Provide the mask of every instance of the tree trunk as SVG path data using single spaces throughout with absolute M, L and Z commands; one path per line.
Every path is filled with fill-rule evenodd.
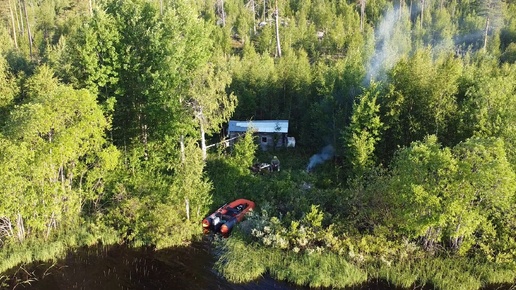
M 50 219 L 47 225 L 47 230 L 45 236 L 45 240 L 47 240 L 50 234 L 52 228 L 56 228 L 55 214 L 56 213 L 52 212 Z
M 181 159 L 181 163 L 184 164 L 186 162 L 185 157 L 185 150 L 184 139 L 184 135 L 181 135 L 180 140 L 180 145 Z
M 33 38 L 31 32 L 30 27 L 27 10 L 25 0 L 22 0 L 23 8 L 27 25 L 28 38 L 29 42 L 29 54 L 32 59 L 32 54 Z
M 202 159 L 205 161 L 207 158 L 207 152 L 205 136 L 204 127 L 201 123 L 200 131 L 201 129 L 201 143 L 202 155 Z
M 279 13 L 278 9 L 277 0 L 276 0 L 275 7 L 275 19 L 276 33 L 277 51 L 277 57 L 281 57 L 281 48 L 280 44 L 279 25 Z
M 365 12 L 366 0 L 360 0 L 360 29 L 362 33 L 364 29 L 365 16 Z
M 456 235 L 458 236 L 451 239 L 451 244 L 452 248 L 456 251 L 458 251 L 461 245 L 463 237 L 462 236 Z M 459 223 L 456 228 L 456 233 L 458 234 L 459 230 L 460 230 L 461 224 Z
M 424 14 L 425 0 L 421 0 L 421 4 L 420 21 L 420 29 L 424 28 L 423 27 Z
M 404 4 L 404 0 L 400 0 L 399 14 L 398 19 L 402 19 Z
M 255 0 L 251 0 L 252 5 L 253 21 L 253 31 L 255 35 L 256 33 L 256 18 L 255 20 L 256 16 L 255 5 Z
M 1 243 L 1 238 L 6 236 L 7 237 L 12 237 L 14 236 L 13 227 L 11 222 L 9 218 L 5 217 L 1 217 L 3 218 L 0 218 L 0 241 Z
M 266 22 L 266 0 L 263 0 L 263 16 L 262 14 L 263 18 L 263 22 Z
M 409 10 L 408 12 L 410 21 L 412 24 L 412 12 L 413 2 L 414 1 L 410 0 Z
M 201 140 L 202 157 L 204 161 L 206 160 L 207 156 L 207 151 L 205 134 L 204 123 L 204 117 L 201 108 L 201 110 L 197 115 L 198 120 L 199 120 Z
M 22 13 L 23 8 L 21 0 L 18 0 L 19 12 L 19 16 L 17 16 L 18 21 L 19 29 L 20 36 L 23 36 L 24 32 L 23 15 L 23 11 Z
M 61 186 L 63 191 L 65 190 L 65 181 L 64 174 L 65 176 L 64 171 L 64 166 L 62 163 L 61 166 L 59 168 L 59 177 L 61 182 Z
M 13 9 L 11 4 L 11 0 L 9 0 L 9 7 L 11 19 L 12 25 L 12 30 L 13 40 L 16 48 L 18 48 L 16 32 L 16 25 Z
M 489 29 L 490 21 L 489 15 L 486 20 L 486 24 L 484 34 L 484 44 L 483 46 L 484 52 L 487 48 L 488 33 Z
M 185 198 L 185 204 L 186 210 L 187 220 L 190 220 L 190 208 L 189 199 L 187 198 Z
M 139 104 L 138 120 L 140 128 L 140 138 L 142 143 L 144 147 L 144 159 L 148 161 L 148 127 L 146 123 L 146 116 L 144 113 L 144 108 L 143 104 Z
M 222 26 L 225 27 L 226 22 L 225 17 L 224 0 L 220 0 L 221 17 L 222 19 Z
M 20 243 L 24 241 L 25 237 L 25 231 L 24 227 L 23 218 L 20 212 L 18 212 L 17 217 L 17 223 L 16 227 L 17 231 L 17 236 L 18 240 Z

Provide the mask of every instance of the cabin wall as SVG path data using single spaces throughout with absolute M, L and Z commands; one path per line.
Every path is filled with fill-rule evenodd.
M 283 133 L 268 133 L 258 132 L 256 134 L 258 141 L 259 146 L 261 150 L 266 151 L 274 148 L 283 147 L 287 147 L 287 134 Z M 229 132 L 229 138 L 231 139 L 246 133 L 242 132 Z M 232 139 L 229 144 L 231 147 L 237 139 Z

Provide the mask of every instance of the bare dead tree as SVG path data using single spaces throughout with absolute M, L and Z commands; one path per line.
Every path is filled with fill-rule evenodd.
M 490 18 L 488 15 L 486 18 L 486 23 L 484 33 L 484 39 L 483 50 L 485 51 L 487 48 L 487 44 L 488 34 L 490 27 Z
M 11 19 L 12 25 L 12 30 L 13 40 L 16 48 L 18 48 L 17 40 L 16 29 L 16 25 L 13 8 L 11 2 L 11 0 L 9 0 L 9 7 Z
M 14 237 L 13 226 L 10 219 L 7 217 L 1 217 L 0 220 L 0 240 L 4 237 Z
M 277 0 L 276 0 L 275 5 L 275 26 L 276 34 L 277 52 L 277 57 L 281 57 L 281 47 L 280 43 L 279 26 L 279 14 Z
M 33 40 L 33 39 L 30 28 L 29 20 L 25 0 L 22 0 L 23 10 L 24 12 L 27 25 L 28 38 L 29 42 L 29 54 L 32 59 L 33 52 L 32 54 Z
M 226 22 L 226 18 L 224 6 L 224 0 L 218 0 L 217 3 L 217 12 L 221 18 L 223 28 L 224 27 L 225 27 Z
M 420 21 L 420 29 L 424 28 L 423 27 L 424 16 L 425 0 L 420 0 L 421 4 Z
M 401 19 L 402 17 L 404 6 L 405 4 L 406 6 L 405 1 L 406 0 L 400 0 L 399 4 L 399 8 L 398 19 Z
M 19 17 L 18 14 L 17 12 L 18 25 L 19 27 L 19 32 L 21 36 L 24 34 L 24 28 L 22 6 L 22 0 L 18 0 L 18 4 L 19 10 L 18 8 L 19 13 Z
M 246 7 L 249 9 L 251 9 L 253 16 L 253 31 L 256 35 L 256 13 L 255 4 L 255 0 L 251 0 L 247 2 Z
M 25 229 L 24 225 L 23 218 L 20 212 L 18 212 L 17 217 L 17 222 L 16 226 L 17 232 L 17 237 L 19 242 L 23 242 L 25 238 Z
M 360 0 L 360 29 L 363 33 L 365 18 L 365 12 L 366 0 Z

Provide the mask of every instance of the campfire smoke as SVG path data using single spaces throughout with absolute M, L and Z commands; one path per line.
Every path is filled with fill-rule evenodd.
M 325 162 L 326 161 L 334 157 L 334 149 L 331 145 L 327 145 L 322 149 L 320 153 L 316 154 L 315 154 L 311 157 L 307 166 L 306 171 L 308 172 L 312 171 L 314 167 Z

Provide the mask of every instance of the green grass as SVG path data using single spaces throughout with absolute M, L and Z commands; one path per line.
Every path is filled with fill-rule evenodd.
M 419 260 L 405 261 L 403 263 L 381 264 L 379 267 L 377 263 L 368 266 L 368 270 L 370 274 L 370 278 L 375 278 L 384 279 L 395 285 L 405 288 L 410 288 L 416 285 L 431 285 L 436 289 L 454 289 L 463 290 L 479 289 L 490 284 L 513 284 L 516 278 L 516 269 L 509 265 L 502 265 L 491 262 L 462 257 L 450 257 L 446 258 L 438 257 L 427 257 Z
M 229 239 L 221 242 L 222 253 L 215 267 L 227 280 L 236 283 L 246 283 L 254 280 L 269 272 L 271 276 L 279 280 L 285 280 L 300 285 L 307 285 L 311 287 L 337 287 L 341 288 L 359 284 L 367 281 L 367 273 L 363 270 L 348 262 L 344 258 L 332 253 L 320 253 L 314 252 L 310 254 L 298 254 L 277 249 L 264 248 L 259 246 L 246 244 L 245 242 L 235 237 Z
M 22 243 L 15 242 L 14 240 L 6 244 L 1 248 L 0 255 L 0 273 L 8 273 L 13 269 L 21 265 L 28 264 L 39 261 L 54 261 L 64 257 L 69 251 L 82 246 L 91 246 L 97 243 L 108 244 L 113 244 L 119 241 L 114 232 L 106 229 L 102 230 L 98 229 L 94 231 L 87 231 L 83 229 L 78 229 L 74 231 L 66 231 L 47 240 L 39 239 L 35 238 L 26 240 Z

